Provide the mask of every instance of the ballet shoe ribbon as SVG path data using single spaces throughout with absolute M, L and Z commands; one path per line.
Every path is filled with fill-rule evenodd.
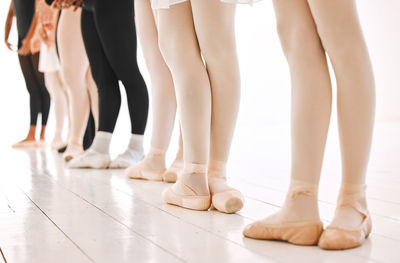
M 184 166 L 183 173 L 192 174 L 197 174 L 206 173 L 207 171 L 207 166 L 204 164 L 189 163 L 185 163 Z

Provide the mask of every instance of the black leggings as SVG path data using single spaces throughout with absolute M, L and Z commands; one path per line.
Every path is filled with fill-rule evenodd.
M 46 125 L 48 118 L 50 106 L 50 97 L 48 92 L 45 86 L 43 73 L 39 72 L 38 68 L 39 58 L 39 53 L 32 55 L 27 55 L 25 56 L 19 55 L 19 60 L 20 64 L 25 80 L 28 91 L 30 95 L 30 125 L 37 125 L 37 119 L 40 112 L 43 119 L 41 119 L 42 125 Z
M 22 40 L 26 37 L 30 28 L 34 16 L 35 10 L 35 0 L 14 0 L 12 1 L 13 5 L 13 9 L 16 17 L 17 28 L 18 34 L 18 48 L 20 48 L 22 44 Z
M 99 131 L 113 132 L 118 116 L 121 103 L 121 96 L 118 81 L 121 81 L 125 88 L 128 102 L 129 111 L 131 122 L 131 132 L 135 134 L 144 134 L 147 121 L 149 101 L 146 85 L 140 72 L 138 67 L 136 54 L 137 50 L 137 43 L 134 16 L 134 0 L 128 0 L 110 1 L 106 0 L 84 0 L 81 20 L 82 24 L 82 32 L 86 50 L 89 60 L 93 77 L 98 87 L 99 99 Z

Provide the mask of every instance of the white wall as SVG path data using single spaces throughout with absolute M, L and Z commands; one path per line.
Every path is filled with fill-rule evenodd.
M 284 123 L 288 125 L 290 101 L 290 83 L 287 66 L 281 50 L 275 27 L 275 20 L 271 2 L 267 0 L 252 7 L 242 6 L 238 7 L 237 26 L 237 35 L 241 67 L 243 90 L 243 95 L 238 129 L 243 125 L 255 124 L 260 125 L 268 125 L 274 123 Z M 376 76 L 378 99 L 377 117 L 378 121 L 400 121 L 400 31 L 400 0 L 358 0 L 360 16 L 370 51 Z M 16 54 L 8 51 L 1 42 L 0 47 L 0 122 L 1 126 L 0 147 L 7 147 L 25 135 L 29 122 L 29 102 L 22 75 L 19 68 Z M 123 103 L 120 118 L 116 132 L 121 134 L 123 139 L 118 141 L 116 148 L 123 147 L 129 125 L 129 120 L 126 105 Z M 8 8 L 8 1 L 2 0 L 0 4 L 0 38 L 3 39 L 4 22 Z M 147 80 L 148 75 L 141 59 L 140 65 Z M 49 125 L 50 133 L 53 128 L 54 122 L 53 116 L 51 116 Z M 147 135 L 151 134 L 151 125 L 148 126 Z M 147 143 L 150 136 L 146 136 Z

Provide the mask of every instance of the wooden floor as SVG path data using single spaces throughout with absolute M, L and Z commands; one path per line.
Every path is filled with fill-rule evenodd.
M 249 131 L 242 130 L 235 140 L 230 165 L 231 183 L 246 195 L 245 208 L 237 214 L 229 215 L 213 212 L 200 212 L 187 210 L 164 204 L 159 193 L 168 185 L 163 183 L 129 180 L 125 179 L 123 171 L 115 170 L 67 170 L 59 155 L 48 149 L 26 151 L 6 149 L 1 149 L 0 202 L 0 262 L 208 262 L 400 262 L 400 124 L 379 124 L 377 130 L 368 179 L 368 200 L 374 223 L 373 233 L 363 246 L 352 250 L 332 252 L 322 250 L 317 247 L 302 247 L 275 241 L 257 241 L 243 238 L 241 231 L 246 224 L 265 216 L 277 210 L 283 199 L 288 181 L 288 157 L 288 142 L 274 135 L 288 133 L 279 127 L 268 126 Z M 321 216 L 326 224 L 332 218 L 339 182 L 340 162 L 335 138 L 329 140 L 320 193 L 320 204 Z M 259 141 L 267 130 L 269 136 Z M 248 136 L 251 131 L 255 136 Z

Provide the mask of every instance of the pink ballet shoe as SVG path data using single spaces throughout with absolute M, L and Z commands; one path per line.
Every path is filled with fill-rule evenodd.
M 234 213 L 239 211 L 243 208 L 244 202 L 244 198 L 241 192 L 227 185 L 225 178 L 221 178 L 209 177 L 208 182 L 212 198 L 212 207 L 221 212 L 226 213 Z
M 246 226 L 243 232 L 244 236 L 255 239 L 268 240 L 279 240 L 286 241 L 293 244 L 298 245 L 302 245 L 307 246 L 314 245 L 318 244 L 321 234 L 323 230 L 323 226 L 322 222 L 305 222 L 285 223 L 277 225 L 265 225 L 262 221 L 258 221 Z
M 163 191 L 162 196 L 164 201 L 169 204 L 175 205 L 177 206 L 194 210 L 205 211 L 209 209 L 211 204 L 211 200 L 210 195 L 199 195 L 193 190 L 189 187 L 185 185 L 182 181 L 178 180 L 176 183 L 180 193 L 175 193 L 173 187 L 169 187 Z
M 299 245 L 308 246 L 317 245 L 323 230 L 323 224 L 319 219 L 319 217 L 315 219 L 292 221 L 296 219 L 296 216 L 288 218 L 288 214 L 291 210 L 284 205 L 281 210 L 271 216 L 248 225 L 243 232 L 244 236 L 255 239 L 270 240 L 277 240 L 286 241 L 292 244 Z M 292 179 L 285 202 L 293 202 L 302 196 L 306 196 L 316 199 L 317 189 L 317 185 L 302 181 Z
M 372 221 L 370 216 L 367 216 L 359 227 L 355 229 L 350 230 L 337 227 L 333 227 L 329 226 L 326 228 L 322 234 L 318 244 L 321 248 L 329 250 L 341 250 L 353 248 L 357 247 L 362 245 L 371 232 L 372 228 Z
M 212 195 L 212 203 L 214 208 L 221 212 L 230 214 L 231 213 L 235 213 L 239 211 L 243 208 L 244 202 L 244 198 L 241 192 L 235 189 L 234 189 L 226 191 L 217 193 Z
M 179 172 L 183 169 L 181 167 L 177 167 L 171 166 L 170 168 L 163 173 L 162 177 L 164 182 L 173 183 L 175 183 L 177 181 Z
M 357 247 L 363 244 L 366 239 L 370 235 L 372 228 L 372 222 L 371 217 L 367 209 L 360 204 L 360 200 L 365 197 L 365 185 L 359 185 L 358 189 L 354 189 L 354 186 L 350 188 L 352 193 L 345 193 L 349 190 L 349 187 L 345 185 L 346 186 L 342 186 L 342 192 L 338 202 L 338 207 L 340 207 L 348 205 L 353 207 L 357 211 L 365 217 L 360 225 L 360 226 L 354 229 L 347 229 L 336 226 L 328 226 L 323 233 L 319 241 L 319 247 L 329 250 L 341 250 L 353 248 Z
M 153 181 L 163 181 L 163 175 L 165 171 L 166 170 L 156 170 L 154 169 L 144 161 L 141 161 L 141 162 L 128 168 L 125 173 L 128 178 L 133 179 L 137 179 Z

